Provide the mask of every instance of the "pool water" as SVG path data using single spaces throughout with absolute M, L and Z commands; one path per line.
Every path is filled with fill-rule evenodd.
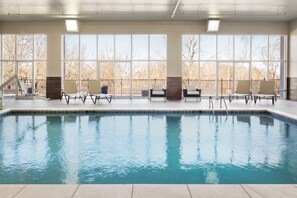
M 9 115 L 0 117 L 0 183 L 8 184 L 12 183 L 83 184 L 124 184 L 128 183 L 183 184 L 235 184 L 252 183 L 259 184 L 264 183 L 279 184 L 284 183 L 288 184 L 297 183 L 297 126 L 277 119 L 267 114 L 238 115 L 174 114 L 137 114 L 126 114 L 54 115 Z

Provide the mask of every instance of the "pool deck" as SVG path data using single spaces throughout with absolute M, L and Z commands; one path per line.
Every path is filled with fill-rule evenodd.
M 235 198 L 261 197 L 276 198 L 296 198 L 297 192 L 297 185 L 195 185 L 165 185 L 153 184 L 149 185 L 145 184 L 108 185 L 103 184 L 101 185 L 73 185 L 0 185 L 0 197 L 3 198 L 75 198 L 152 198 L 207 198 L 211 197 L 226 198 L 234 197 Z
M 113 198 L 117 197 L 122 198 L 191 198 L 217 197 L 221 198 L 228 197 L 233 197 L 237 198 L 246 197 L 267 197 L 284 198 L 297 197 L 297 185 L 269 185 L 264 184 L 258 185 L 254 184 L 232 185 L 190 185 L 138 184 L 114 185 L 43 185 L 22 185 L 6 184 L 0 186 L 0 198 L 72 198 L 90 198 L 94 197 L 99 198 Z M 102 99 L 95 106 L 89 98 L 84 105 L 80 100 L 71 100 L 68 106 L 65 101 L 51 100 L 47 101 L 43 100 L 21 100 L 5 99 L 5 109 L 0 112 L 7 112 L 13 110 L 36 111 L 65 111 L 69 110 L 80 111 L 88 110 L 105 111 L 107 110 L 116 111 L 184 111 L 194 110 L 213 111 L 209 107 L 208 99 L 204 98 L 201 102 L 191 101 L 167 101 L 165 102 L 161 99 L 154 99 L 152 102 L 147 99 L 115 99 L 110 103 Z M 231 105 L 227 100 L 228 110 L 238 111 L 236 110 L 245 111 L 262 110 L 277 114 L 297 120 L 297 102 L 282 100 L 277 101 L 275 105 L 271 105 L 271 101 L 262 100 L 256 104 L 250 101 L 247 105 L 242 98 L 241 100 L 232 101 Z M 225 107 L 220 108 L 220 100 L 214 100 L 214 107 L 215 111 L 225 111 Z

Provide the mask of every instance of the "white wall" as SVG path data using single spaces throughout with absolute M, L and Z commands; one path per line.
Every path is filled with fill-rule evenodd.
M 297 20 L 290 22 L 290 26 L 289 43 L 289 62 L 288 73 L 288 77 L 297 77 Z
M 181 77 L 182 73 L 181 61 L 182 55 L 181 42 L 182 34 L 208 34 L 205 32 L 206 26 L 206 22 L 79 22 L 80 34 L 167 34 L 168 43 L 167 58 L 167 76 L 172 77 Z M 0 25 L 0 34 L 7 34 L 11 33 L 15 34 L 26 33 L 43 33 L 48 35 L 48 54 L 47 58 L 48 62 L 47 75 L 52 77 L 61 76 L 61 35 L 66 34 L 64 22 L 2 22 Z M 281 34 L 288 35 L 289 31 L 289 24 L 285 22 L 222 22 L 219 34 Z M 294 35 L 297 35 L 297 24 L 296 26 Z M 294 50 L 297 49 L 297 42 Z M 297 71 L 293 71 L 297 75 Z

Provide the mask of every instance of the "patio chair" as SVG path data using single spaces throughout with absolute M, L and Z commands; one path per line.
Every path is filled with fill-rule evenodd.
M 253 99 L 252 98 L 252 95 L 250 87 L 250 81 L 248 80 L 239 80 L 237 85 L 237 89 L 234 94 L 229 95 L 229 102 L 233 102 L 232 101 L 235 97 L 238 100 L 239 97 L 244 97 L 246 103 L 248 103 L 249 98 Z
M 164 85 L 158 84 L 153 84 L 152 87 L 152 89 L 150 89 L 150 101 L 152 97 L 164 97 L 165 102 L 166 100 L 166 89 L 162 86 Z
M 68 104 L 69 104 L 69 100 L 71 99 L 75 99 L 75 101 L 78 97 L 79 98 L 81 99 L 83 103 L 85 103 L 86 97 L 86 95 L 81 95 L 77 89 L 76 81 L 74 80 L 65 80 L 64 83 L 64 89 L 61 95 L 60 101 L 61 99 L 62 101 L 63 96 L 64 96 L 67 103 Z
M 94 104 L 96 104 L 97 100 L 101 99 L 99 98 L 105 98 L 110 104 L 112 100 L 112 95 L 108 94 L 103 94 L 100 86 L 100 81 L 96 80 L 92 80 L 94 81 L 88 81 L 88 93 L 90 96 Z
M 254 95 L 254 101 L 256 105 L 257 99 L 261 100 L 261 98 L 270 99 L 272 99 L 272 103 L 274 106 L 275 101 L 277 101 L 275 90 L 275 81 L 261 81 L 260 84 L 260 90 L 258 94 Z
M 197 89 L 196 86 L 197 85 L 186 85 L 184 90 L 183 88 L 183 95 L 186 102 L 186 98 L 188 97 L 193 98 L 197 98 L 197 100 L 201 101 L 201 89 Z

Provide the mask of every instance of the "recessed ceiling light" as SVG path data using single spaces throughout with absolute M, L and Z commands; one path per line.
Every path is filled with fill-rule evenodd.
M 74 19 L 67 19 L 66 21 L 65 19 L 66 27 L 67 32 L 78 32 L 78 21 Z
M 207 32 L 218 32 L 220 23 L 220 19 L 208 19 L 207 26 Z

